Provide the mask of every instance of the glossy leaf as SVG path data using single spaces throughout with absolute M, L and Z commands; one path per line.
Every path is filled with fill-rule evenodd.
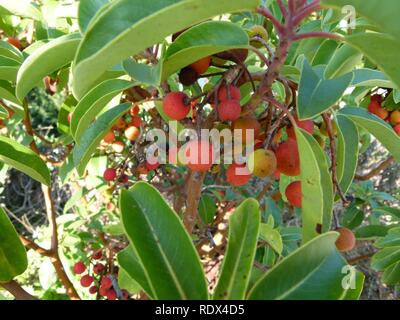
M 112 108 L 107 111 L 100 116 L 98 118 L 94 123 L 90 125 L 86 131 L 83 134 L 79 144 L 76 145 L 73 152 L 73 160 L 79 174 L 83 175 L 86 167 L 92 155 L 95 151 L 101 141 L 107 133 L 111 128 L 115 122 L 127 112 L 132 105 L 129 103 L 125 103 Z
M 118 283 L 119 287 L 123 290 L 127 290 L 130 294 L 135 294 L 140 292 L 141 288 L 141 287 L 135 280 L 131 278 L 127 272 L 123 269 L 121 268 L 118 273 Z
M 21 274 L 26 270 L 28 263 L 27 258 L 26 251 L 23 245 L 20 240 L 18 235 L 15 229 L 4 210 L 0 207 L 0 278 L 0 282 L 8 282 L 17 276 Z
M 34 88 L 44 77 L 53 72 L 70 63 L 73 59 L 81 37 L 79 33 L 73 33 L 53 40 L 41 46 L 32 53 L 23 63 L 18 73 L 16 92 L 17 97 L 21 102 L 33 87 Z
M 123 91 L 133 86 L 133 83 L 122 79 L 111 79 L 103 82 L 94 88 L 79 101 L 74 110 L 71 121 L 71 133 L 75 139 L 76 142 L 80 143 L 83 134 L 93 121 L 103 110 L 112 99 Z
M 338 114 L 337 119 L 338 134 L 337 147 L 337 176 L 342 192 L 346 193 L 350 187 L 353 181 L 356 171 L 358 163 L 359 147 L 359 135 L 357 127 L 351 120 L 344 116 Z
M 11 82 L 15 82 L 16 80 L 18 71 L 20 67 L 20 62 L 11 58 L 3 56 L 0 56 L 0 80 L 6 80 Z
M 324 79 L 313 70 L 307 60 L 304 60 L 299 87 L 299 91 L 297 101 L 297 111 L 300 119 L 309 119 L 325 111 L 334 105 L 341 97 L 353 79 L 353 74 L 347 74 L 338 78 L 329 80 Z
M 0 56 L 8 57 L 9 58 L 22 62 L 24 58 L 23 57 L 22 53 L 15 47 L 7 42 L 2 40 L 0 40 Z
M 91 87 L 94 81 L 102 75 L 107 69 L 133 55 L 161 41 L 166 37 L 191 25 L 223 13 L 244 11 L 256 8 L 259 4 L 259 0 L 223 0 L 219 1 L 211 0 L 156 0 L 144 2 L 140 0 L 121 0 L 112 2 L 105 10 L 100 10 L 93 18 L 76 55 L 73 72 L 74 76 L 73 88 L 75 96 L 79 97 Z M 111 28 L 108 21 L 118 21 Z
M 214 299 L 222 300 L 239 300 L 244 299 L 249 280 L 255 254 L 260 225 L 260 212 L 258 202 L 254 199 L 247 199 L 238 207 L 232 215 L 229 221 L 229 231 L 227 251 L 222 265 L 219 279 L 214 294 Z
M 135 249 L 146 274 L 146 278 L 155 299 L 207 299 L 208 295 L 203 269 L 193 243 L 176 213 L 171 209 L 158 191 L 150 185 L 144 182 L 138 182 L 131 189 L 122 191 L 120 198 L 120 207 L 123 224 L 131 244 Z
M 214 220 L 215 215 L 217 211 L 216 201 L 215 198 L 210 195 L 205 194 L 201 196 L 199 204 L 199 214 L 202 220 L 205 224 L 211 224 Z
M 122 251 L 117 255 L 118 262 L 121 267 L 129 276 L 131 278 L 138 283 L 149 296 L 152 297 L 155 295 L 147 279 L 146 271 L 141 263 L 137 254 L 133 246 L 130 245 Z
M 35 153 L 30 149 L 24 146 L 9 138 L 0 135 L 0 162 L 3 162 L 16 169 L 24 173 L 34 179 L 46 185 L 50 185 L 50 173 L 44 161 Z
M 385 237 L 387 234 L 390 228 L 388 226 L 380 225 L 368 225 L 359 228 L 355 230 L 355 234 L 356 238 L 362 240 L 371 239 L 375 239 L 379 237 Z
M 37 20 L 41 20 L 42 16 L 40 12 L 32 3 L 32 1 L 28 0 L 0 0 L 0 13 L 2 8 L 5 11 L 1 13 L 4 14 L 9 14 L 18 16 L 22 17 L 31 18 Z
M 336 249 L 335 242 L 338 235 L 336 232 L 329 232 L 315 238 L 304 245 L 282 260 L 265 274 L 255 285 L 249 294 L 249 300 L 256 300 L 325 300 L 338 299 L 343 295 L 342 280 L 343 276 L 342 271 L 345 262 Z
M 346 107 L 340 110 L 340 114 L 342 114 L 349 118 L 361 127 L 377 138 L 388 150 L 394 157 L 397 161 L 400 161 L 400 138 L 389 124 L 362 108 L 352 107 Z
M 280 255 L 282 254 L 283 246 L 283 244 L 281 235 L 278 230 L 274 229 L 272 225 L 266 224 L 261 224 L 260 229 L 260 238 L 265 241 L 266 241 L 269 246 L 277 253 Z
M 356 49 L 346 44 L 344 44 L 336 50 L 334 54 L 326 67 L 325 72 L 325 79 L 331 79 L 336 78 L 344 75 L 354 70 L 357 65 L 361 63 L 362 58 L 362 54 Z
M 364 286 L 365 275 L 361 272 L 359 271 L 355 271 L 354 287 L 350 287 L 346 290 L 345 291 L 343 296 L 340 300 L 359 300 Z
M 378 87 L 393 88 L 394 86 L 392 82 L 387 78 L 385 74 L 378 70 L 366 69 L 367 68 L 363 69 L 358 69 L 354 70 L 354 78 L 352 82 L 351 86 L 360 87 Z
M 364 212 L 358 209 L 356 205 L 352 204 L 352 205 L 348 206 L 345 211 L 342 217 L 342 225 L 347 228 L 352 229 L 359 227 L 362 223 L 364 219 Z
M 18 99 L 16 98 L 15 93 L 15 89 L 10 82 L 4 80 L 0 80 L 0 96 L 1 98 L 9 101 L 17 105 L 20 105 L 20 103 Z
M 302 238 L 304 243 L 318 236 L 318 225 L 322 226 L 322 232 L 329 231 L 331 222 L 333 206 L 333 186 L 326 156 L 317 141 L 308 133 L 301 129 L 296 129 L 296 135 L 300 152 L 301 175 L 302 197 Z
M 78 10 L 78 20 L 81 33 L 85 33 L 89 24 L 92 19 L 100 9 L 110 2 L 108 1 L 110 0 L 80 0 Z

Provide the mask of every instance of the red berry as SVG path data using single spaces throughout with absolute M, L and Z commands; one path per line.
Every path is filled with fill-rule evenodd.
M 400 136 L 400 124 L 399 124 L 394 127 L 394 131 Z
M 214 158 L 213 149 L 212 145 L 208 141 L 196 140 L 192 140 L 183 146 L 183 156 L 185 164 L 193 171 L 206 172 L 212 167 Z
M 288 140 L 281 144 L 279 146 L 276 151 L 277 165 L 277 169 L 282 173 L 288 176 L 298 176 L 300 173 L 300 161 L 298 148 L 296 140 L 292 139 L 288 139 Z
M 226 172 L 227 180 L 231 185 L 236 186 L 242 186 L 246 184 L 247 184 L 251 177 L 251 173 L 248 169 L 246 164 L 240 164 L 232 163 L 228 168 Z
M 103 176 L 105 180 L 111 182 L 109 181 L 114 181 L 116 177 L 117 173 L 116 174 L 116 169 L 112 168 L 107 168 L 104 172 Z
M 301 182 L 299 181 L 295 181 L 288 185 L 285 191 L 285 194 L 287 199 L 289 203 L 295 207 L 300 208 L 301 208 L 302 204 L 302 199 Z
M 6 41 L 10 44 L 14 46 L 20 50 L 22 49 L 22 45 L 19 39 L 14 37 L 11 37 Z
M 240 89 L 232 85 L 229 85 L 228 91 L 229 89 L 229 96 L 227 90 L 227 86 L 224 84 L 222 84 L 219 89 L 218 92 L 218 98 L 220 102 L 222 102 L 228 100 L 230 96 L 231 101 L 232 100 L 236 100 L 240 101 L 241 97 Z
M 92 259 L 98 260 L 102 258 L 103 254 L 101 249 L 94 251 L 92 255 Z
M 190 110 L 189 98 L 185 93 L 181 92 L 171 92 L 166 95 L 163 101 L 163 110 L 167 116 L 174 120 L 181 120 L 185 118 L 188 114 Z
M 110 289 L 111 288 L 113 284 L 112 285 L 112 280 L 108 277 L 107 276 L 103 276 L 101 280 L 101 288 L 108 289 Z
M 125 184 L 129 182 L 129 178 L 126 174 L 122 174 L 119 178 L 119 182 L 123 184 Z
M 139 113 L 139 107 L 137 105 L 133 105 L 135 106 L 131 107 L 130 112 L 129 112 L 131 116 L 137 116 Z
M 93 272 L 96 274 L 102 274 L 105 269 L 105 266 L 103 264 L 99 263 L 97 263 L 93 268 Z
M 315 133 L 314 132 L 314 124 L 312 120 L 307 120 L 301 121 L 296 118 L 298 117 L 295 117 L 296 123 L 298 127 L 306 131 L 311 134 Z M 289 138 L 296 139 L 296 135 L 293 126 L 292 127 L 291 125 L 286 128 L 287 134 Z
M 100 287 L 99 290 L 99 294 L 104 297 L 106 297 L 107 293 L 109 289 L 108 288 Z
M 136 126 L 134 127 L 140 128 L 142 124 L 142 119 L 140 117 L 136 116 L 135 116 L 133 117 L 132 117 L 131 121 L 131 125 Z
M 117 299 L 117 295 L 115 291 L 116 290 L 110 289 L 106 292 L 106 296 L 108 300 L 115 300 Z
M 155 170 L 161 165 L 153 159 L 152 160 L 150 164 L 150 162 L 146 160 L 144 164 L 146 168 L 150 171 Z
M 97 286 L 93 286 L 89 288 L 89 293 L 92 294 L 96 294 L 98 291 L 98 287 Z
M 93 281 L 93 277 L 89 275 L 85 275 L 81 278 L 80 282 L 83 288 L 84 287 L 90 287 L 92 285 Z
M 226 100 L 222 102 L 221 102 L 218 107 L 218 111 L 219 119 L 222 121 L 234 121 L 238 119 L 240 117 L 241 113 L 241 108 L 240 104 L 238 100 Z
M 75 263 L 75 264 L 73 268 L 73 272 L 76 274 L 81 274 L 86 271 L 86 267 L 84 263 L 82 262 L 79 262 Z

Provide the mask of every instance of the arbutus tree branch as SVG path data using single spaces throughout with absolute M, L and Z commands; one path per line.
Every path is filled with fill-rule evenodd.
M 370 180 L 372 178 L 378 175 L 383 171 L 387 169 L 395 160 L 393 156 L 391 156 L 379 164 L 376 168 L 373 169 L 368 173 L 364 175 L 357 175 L 355 176 L 355 180 L 364 181 Z
M 14 296 L 16 300 L 38 300 L 37 298 L 33 296 L 24 289 L 15 281 L 9 281 L 11 282 L 4 283 L 0 283 L 0 287 L 2 287 Z

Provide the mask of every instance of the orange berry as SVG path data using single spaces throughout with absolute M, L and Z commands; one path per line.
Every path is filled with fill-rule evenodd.
M 190 67 L 194 70 L 199 74 L 201 74 L 205 73 L 208 69 L 210 65 L 211 61 L 211 56 L 209 56 L 201 59 L 190 65 Z
M 136 127 L 132 125 L 127 128 L 126 128 L 124 133 L 127 139 L 131 141 L 135 141 L 139 136 L 140 134 L 140 130 Z
M 285 191 L 285 194 L 288 201 L 291 205 L 297 208 L 301 208 L 302 206 L 302 197 L 301 182 L 299 181 L 295 181 L 288 185 Z
M 355 247 L 356 243 L 356 239 L 354 233 L 350 230 L 346 228 L 339 228 L 336 230 L 339 234 L 339 236 L 336 242 L 336 246 L 338 250 L 342 252 L 346 252 L 350 251 Z
M 183 145 L 183 152 L 185 163 L 190 169 L 194 171 L 205 172 L 211 168 L 213 164 L 214 157 L 212 144 L 207 141 L 197 140 L 193 140 Z
M 247 164 L 239 164 L 233 163 L 227 168 L 226 172 L 227 180 L 231 185 L 236 186 L 241 186 L 246 185 L 251 178 L 251 174 L 246 165 Z
M 292 139 L 288 139 L 288 140 L 281 144 L 279 146 L 276 151 L 277 163 L 277 167 L 280 172 L 288 176 L 298 176 L 300 173 L 300 161 L 298 148 L 296 140 Z
M 103 139 L 103 140 L 106 144 L 110 144 L 114 142 L 115 140 L 115 135 L 113 131 L 111 131 L 113 130 L 109 131 Z
M 171 92 L 166 95 L 163 101 L 163 110 L 167 116 L 174 120 L 181 120 L 185 118 L 190 111 L 189 97 L 185 93 L 181 92 Z

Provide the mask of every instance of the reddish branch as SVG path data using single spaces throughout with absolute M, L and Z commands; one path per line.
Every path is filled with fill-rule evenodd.
M 366 181 L 378 175 L 383 171 L 387 169 L 395 160 L 393 156 L 391 156 L 385 160 L 375 168 L 373 169 L 368 173 L 364 175 L 357 175 L 356 174 L 355 179 L 361 181 Z
M 26 291 L 15 281 L 10 281 L 12 282 L 4 283 L 0 283 L 0 287 L 2 287 L 9 292 L 14 296 L 16 300 L 37 300 L 37 298 L 33 296 Z
M 205 173 L 196 172 L 190 171 L 187 186 L 187 201 L 186 210 L 183 222 L 187 231 L 191 234 L 198 217 L 198 207 L 200 199 L 203 182 L 205 177 Z
M 330 39 L 334 40 L 341 41 L 344 39 L 341 35 L 336 34 L 327 32 L 308 32 L 310 33 L 306 33 L 298 34 L 293 37 L 293 41 L 298 41 L 303 39 L 312 38 L 323 38 Z

